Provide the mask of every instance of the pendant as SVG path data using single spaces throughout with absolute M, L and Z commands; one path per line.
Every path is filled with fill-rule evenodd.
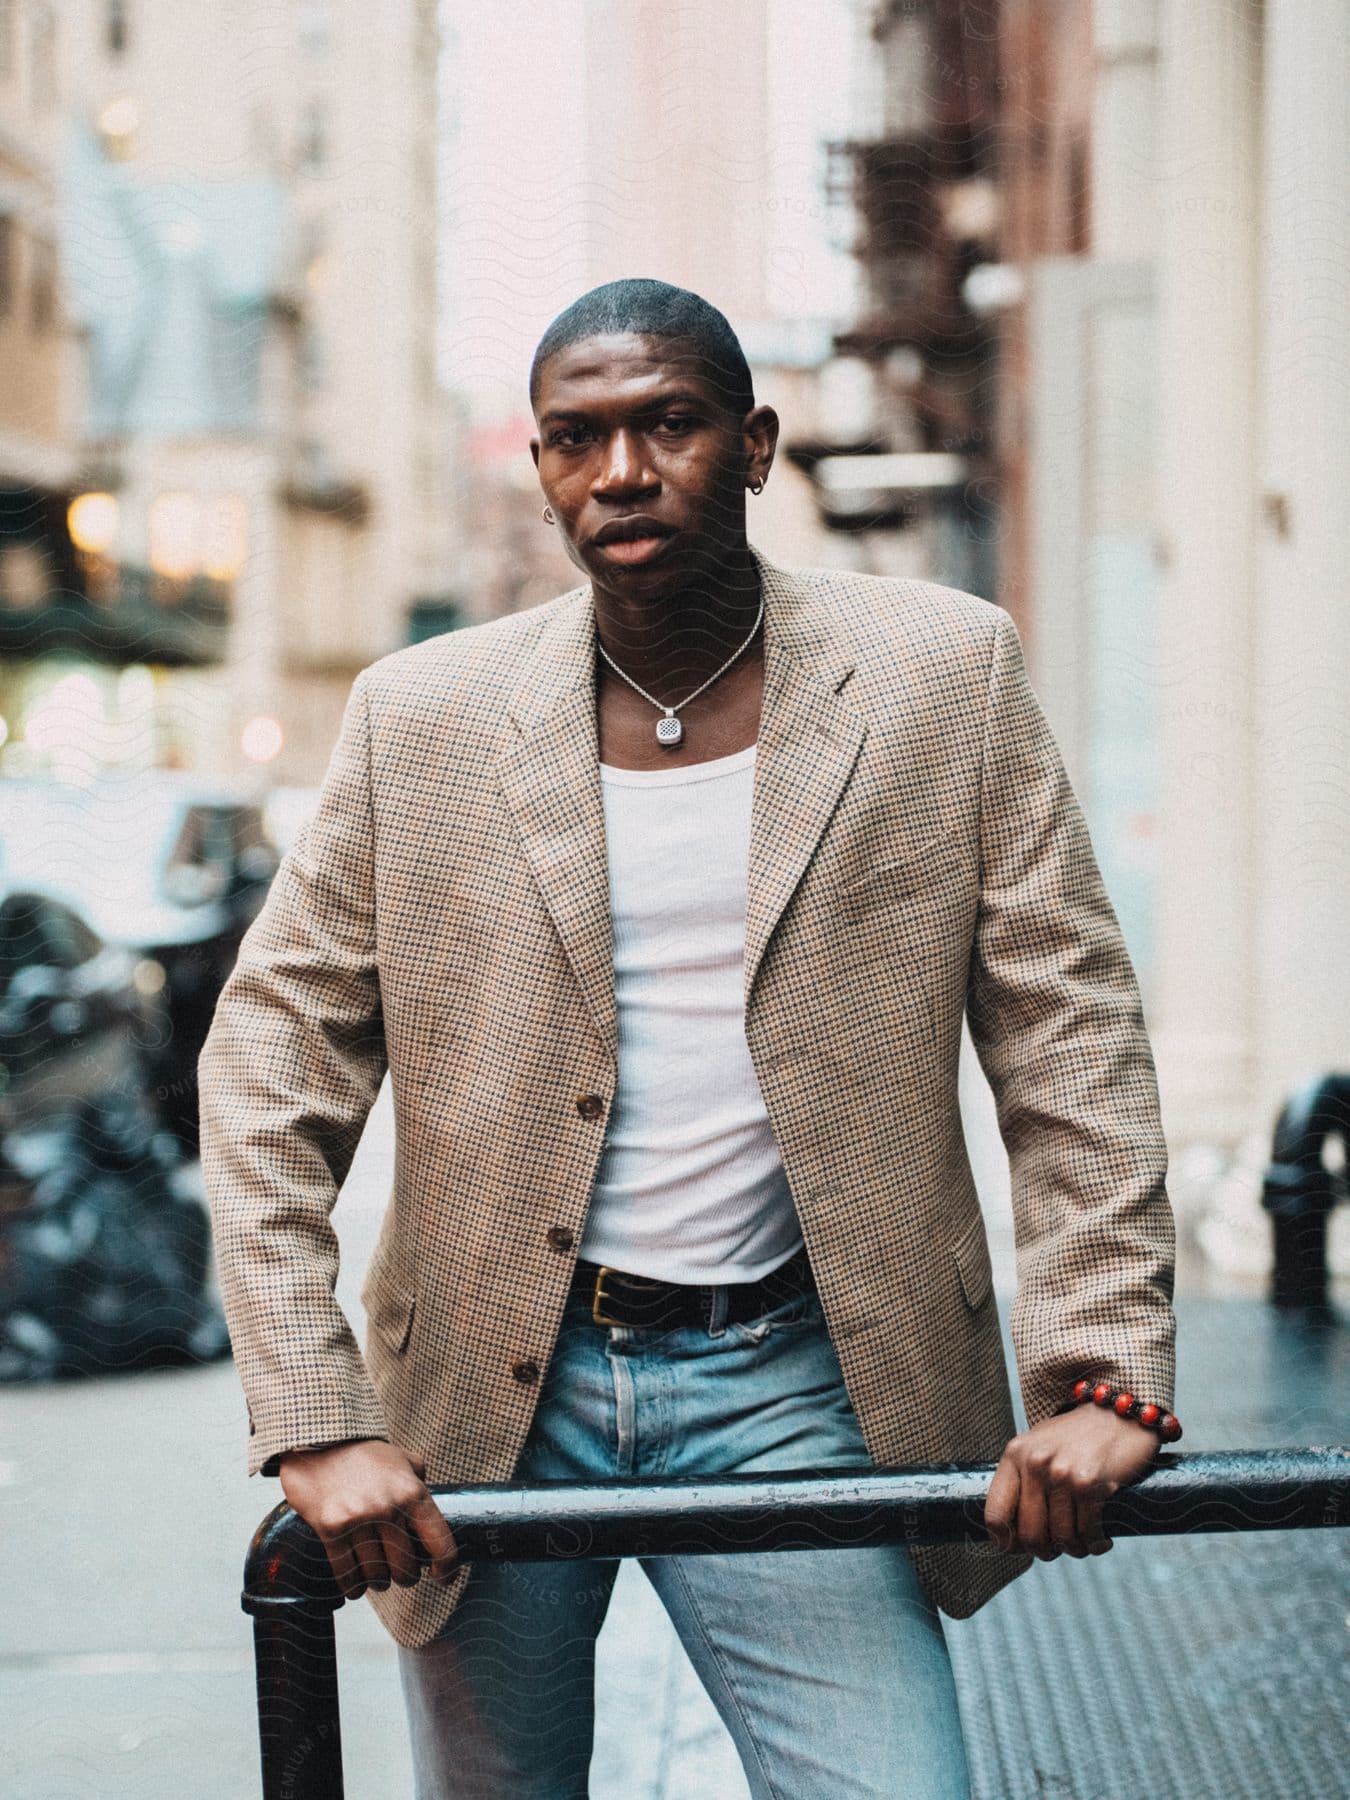
M 659 720 L 656 726 L 656 736 L 659 743 L 668 746 L 678 745 L 683 739 L 683 727 L 681 722 L 673 713 L 669 713 Z

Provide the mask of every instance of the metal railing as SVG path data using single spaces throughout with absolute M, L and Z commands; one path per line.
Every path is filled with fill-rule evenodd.
M 432 1490 L 453 1531 L 462 1561 L 539 1561 L 673 1555 L 987 1542 L 982 1510 L 995 1465 L 946 1465 L 844 1474 L 739 1475 L 655 1482 L 513 1483 Z M 342 1800 L 343 1783 L 334 1613 L 344 1604 L 318 1536 L 283 1502 L 261 1521 L 246 1558 L 241 1606 L 253 1617 L 264 1800 Z M 1350 1523 L 1350 1447 L 1310 1448 L 1220 1453 L 1161 1453 L 1145 1475 L 1105 1503 L 1107 1535 L 1121 1537 L 1342 1527 Z

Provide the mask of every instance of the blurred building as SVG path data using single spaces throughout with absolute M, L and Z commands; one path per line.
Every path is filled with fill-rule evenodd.
M 1350 245 L 1345 192 L 1350 159 L 1350 12 L 1335 0 L 1202 1 L 1183 8 L 1159 7 L 1154 100 L 1136 135 L 1142 165 L 1152 150 L 1167 178 L 1155 188 L 1157 629 L 1154 643 L 1159 791 L 1155 1009 L 1160 1060 L 1170 1114 L 1181 1134 L 1230 1140 L 1241 1129 L 1269 1131 L 1279 1099 L 1305 1074 L 1350 1066 L 1350 958 L 1345 953 L 1346 894 L 1350 893 L 1350 729 L 1343 691 L 1350 666 L 1350 367 Z
M 60 242 L 67 307 L 88 345 L 87 393 L 69 425 L 77 466 L 66 514 L 70 567 L 50 559 L 47 591 L 20 635 L 5 638 L 5 680 L 14 710 L 7 767 L 76 776 L 100 764 L 264 768 L 270 778 L 305 782 L 321 772 L 353 674 L 369 660 L 450 619 L 456 545 L 451 474 L 453 419 L 436 371 L 436 9 L 434 0 L 390 0 L 373 10 L 342 0 L 279 7 L 253 0 L 225 9 L 176 7 L 171 0 L 83 0 L 60 11 L 51 113 L 62 120 Z M 21 2 L 0 15 L 51 12 Z
M 1024 297 L 1007 312 L 1002 396 L 1008 593 L 1026 620 L 1034 672 L 1089 810 L 1107 877 L 1143 976 L 1171 1143 L 1232 1149 L 1251 1134 L 1266 1142 L 1280 1101 L 1298 1080 L 1350 1061 L 1350 975 L 1339 928 L 1350 878 L 1341 799 L 1350 780 L 1350 737 L 1337 693 L 1350 659 L 1350 614 L 1346 607 L 1348 427 L 1345 174 L 1350 165 L 1350 117 L 1344 83 L 1350 16 L 1335 4 L 1207 0 L 1180 7 L 1003 0 L 1007 258 L 1025 277 Z
M 876 126 L 837 148 L 837 186 L 855 210 L 870 302 L 840 346 L 866 359 L 878 406 L 860 466 L 877 451 L 959 449 L 980 489 L 966 504 L 994 523 L 988 572 L 932 545 L 933 571 L 996 598 L 1016 616 L 1143 982 L 1172 1145 L 1232 1149 L 1254 1132 L 1267 1140 L 1278 1102 L 1302 1076 L 1350 1062 L 1350 963 L 1340 951 L 1349 872 L 1343 800 L 1350 787 L 1350 736 L 1340 692 L 1350 660 L 1350 611 L 1345 604 L 1350 443 L 1345 189 L 1350 129 L 1345 83 L 1350 15 L 1333 0 L 1193 0 L 1183 7 L 1108 0 L 868 0 L 858 14 L 872 41 Z
M 850 237 L 864 277 L 861 315 L 834 339 L 840 360 L 831 379 L 851 390 L 850 430 L 796 450 L 812 476 L 822 517 L 841 540 L 836 559 L 887 574 L 912 574 L 987 593 L 993 585 L 997 333 L 972 278 L 990 260 L 998 229 L 996 9 L 959 0 L 886 0 L 857 6 L 855 17 L 861 37 L 856 134 L 831 143 L 826 190 Z
M 1157 1026 L 1158 826 L 1167 795 L 1158 758 L 1153 650 L 1157 621 L 1155 460 L 1158 407 L 1154 369 L 1156 314 L 1154 223 L 1170 174 L 1154 157 L 1154 7 L 1077 0 L 1052 10 L 1025 0 L 1003 0 L 999 8 L 1001 225 L 998 262 L 981 277 L 1001 303 L 998 432 L 1000 543 L 998 597 L 1020 622 L 1036 686 L 1049 713 L 1089 818 L 1103 872 L 1143 984 L 1151 1024 Z
M 474 616 L 488 617 L 540 603 L 583 579 L 564 553 L 558 531 L 541 523 L 542 495 L 527 445 L 535 427 L 528 407 L 527 372 L 535 343 L 553 316 L 594 285 L 626 277 L 653 277 L 690 288 L 720 306 L 738 332 L 751 366 L 757 401 L 779 407 L 785 432 L 764 494 L 747 498 L 750 535 L 766 552 L 790 563 L 829 562 L 833 545 L 793 446 L 818 444 L 837 392 L 826 377 L 834 354 L 829 319 L 784 315 L 774 283 L 773 208 L 780 203 L 770 91 L 770 38 L 775 22 L 770 0 L 694 0 L 673 9 L 662 0 L 573 0 L 537 20 L 484 15 L 461 26 L 480 40 L 473 48 L 512 68 L 519 107 L 501 123 L 477 116 L 477 134 L 456 133 L 454 191 L 462 242 L 470 243 L 452 335 L 453 360 L 481 411 L 466 442 L 464 481 L 471 540 L 463 560 L 466 595 Z M 560 85 L 568 92 L 567 131 L 538 177 L 519 174 L 520 156 L 503 150 L 552 105 Z M 516 68 L 523 41 L 531 66 Z M 554 48 L 575 60 L 555 67 Z
M 0 5 L 0 722 L 0 747 L 13 733 L 22 702 L 9 673 L 11 652 L 42 627 L 53 586 L 68 587 L 75 578 L 73 549 L 66 525 L 67 508 L 77 488 L 82 356 L 65 299 L 59 222 L 62 125 L 57 13 L 54 5 Z

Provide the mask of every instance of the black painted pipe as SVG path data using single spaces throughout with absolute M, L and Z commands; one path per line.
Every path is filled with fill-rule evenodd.
M 1324 1162 L 1326 1138 L 1338 1135 L 1350 1149 L 1350 1073 L 1327 1073 L 1308 1080 L 1287 1099 L 1279 1114 L 1273 1135 L 1271 1157 L 1263 1178 L 1262 1205 L 1272 1216 L 1273 1258 L 1269 1295 L 1275 1307 L 1330 1317 L 1327 1239 L 1329 1216 L 1346 1188 L 1344 1172 L 1332 1173 Z
M 986 1542 L 982 1505 L 994 1472 L 993 1464 L 937 1466 L 840 1474 L 737 1475 L 652 1482 L 512 1483 L 432 1489 L 465 1561 L 532 1561 L 919 1544 Z M 318 1536 L 283 1502 L 261 1521 L 246 1558 L 242 1606 L 254 1618 L 264 1800 L 341 1800 L 342 1786 L 334 1614 L 343 1603 Z M 1105 1503 L 1104 1523 L 1112 1538 L 1249 1530 L 1317 1529 L 1350 1525 L 1350 1447 L 1317 1447 L 1221 1453 L 1161 1453 L 1145 1475 Z

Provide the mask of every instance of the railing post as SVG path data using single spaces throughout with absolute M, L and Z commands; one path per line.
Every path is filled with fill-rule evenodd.
M 1338 1134 L 1350 1149 L 1350 1074 L 1326 1074 L 1307 1083 L 1286 1100 L 1277 1121 L 1262 1190 L 1262 1205 L 1272 1216 L 1274 1253 L 1270 1297 L 1275 1307 L 1325 1313 L 1328 1309 L 1328 1273 L 1326 1255 L 1328 1220 L 1345 1180 L 1333 1178 L 1322 1159 L 1326 1138 Z
M 264 1518 L 249 1547 L 241 1605 L 253 1617 L 263 1800 L 341 1800 L 344 1794 L 334 1615 L 343 1602 L 319 1539 L 284 1502 Z

